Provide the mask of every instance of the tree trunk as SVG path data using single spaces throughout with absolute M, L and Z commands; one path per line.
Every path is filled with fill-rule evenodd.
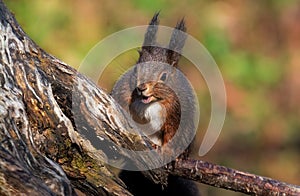
M 136 150 L 142 150 L 148 148 L 142 138 L 128 133 L 127 130 L 134 129 L 133 123 L 124 114 L 119 106 L 113 102 L 112 98 L 75 70 L 42 50 L 25 34 L 1 0 L 0 4 L 1 28 L 0 37 L 1 41 L 0 74 L 0 137 L 1 143 L 0 148 L 1 194 L 10 194 L 26 193 L 26 195 L 68 195 L 75 194 L 74 187 L 89 195 L 130 195 L 122 181 L 111 172 L 103 161 L 107 155 L 113 155 L 119 158 L 127 155 L 118 146 Z M 144 172 L 156 182 L 160 182 L 159 170 Z M 95 140 L 95 136 L 102 139 Z M 112 153 L 112 149 L 117 149 Z
M 133 122 L 113 99 L 93 83 L 69 66 L 39 48 L 23 31 L 1 0 L 0 2 L 0 98 L 0 195 L 75 195 L 80 192 L 90 195 L 131 195 L 124 184 L 111 170 L 107 164 L 107 160 L 133 160 L 137 168 L 142 168 L 147 163 L 159 164 L 160 159 L 155 159 L 151 156 L 129 155 L 125 149 L 136 151 L 146 150 L 151 148 L 150 142 L 145 138 L 131 133 L 138 130 Z M 252 194 L 257 193 L 265 193 L 254 190 L 248 190 L 244 183 L 251 185 L 251 181 L 236 183 L 233 177 L 227 185 L 223 183 L 226 176 L 230 176 L 234 171 L 214 168 L 214 172 L 218 172 L 222 176 L 210 175 L 212 166 L 205 162 L 185 162 L 180 160 L 175 164 L 169 165 L 162 168 L 145 171 L 142 173 L 155 183 L 166 185 L 166 180 L 169 173 L 216 186 Z M 292 195 L 300 194 L 300 187 L 293 185 L 279 184 L 287 189 L 274 189 L 277 194 L 283 190 Z M 271 185 L 262 189 L 273 190 Z M 235 186 L 244 187 L 239 189 Z

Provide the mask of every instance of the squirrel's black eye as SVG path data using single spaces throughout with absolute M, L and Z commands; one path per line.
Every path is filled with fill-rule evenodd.
M 163 73 L 160 78 L 161 81 L 165 81 L 167 77 L 167 74 L 165 73 Z

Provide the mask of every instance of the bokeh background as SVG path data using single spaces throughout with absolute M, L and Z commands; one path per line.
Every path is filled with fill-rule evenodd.
M 275 0 L 265 1 L 239 0 L 207 1 L 189 0 L 183 1 L 159 0 L 147 0 L 143 1 L 135 0 L 114 1 L 92 0 L 52 0 L 48 1 L 36 0 L 5 0 L 6 4 L 13 13 L 27 34 L 39 45 L 48 52 L 74 67 L 78 68 L 81 62 L 92 47 L 105 37 L 122 29 L 139 25 L 146 25 L 157 10 L 161 12 L 160 20 L 162 25 L 173 26 L 184 16 L 188 27 L 188 33 L 200 41 L 212 55 L 219 67 L 223 75 L 226 87 L 227 97 L 227 114 L 223 129 L 217 142 L 210 152 L 203 157 L 197 157 L 197 151 L 209 120 L 210 110 L 210 98 L 204 81 L 188 66 L 180 67 L 192 82 L 198 95 L 201 109 L 201 119 L 198 133 L 194 148 L 194 157 L 237 169 L 300 185 L 300 64 L 300 2 L 296 0 Z M 108 78 L 99 81 L 100 85 L 109 92 L 116 79 L 138 59 L 135 51 L 127 55 L 122 55 L 112 62 L 112 71 Z M 242 195 L 242 194 L 211 187 L 199 184 L 203 195 Z

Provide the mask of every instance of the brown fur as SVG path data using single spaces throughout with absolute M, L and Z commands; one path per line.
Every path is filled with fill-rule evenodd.
M 156 115 L 161 115 L 160 118 L 165 119 L 165 121 L 160 130 L 156 130 L 160 132 L 162 137 L 161 140 L 162 146 L 168 143 L 175 134 L 179 126 L 180 120 L 180 105 L 179 100 L 173 90 L 163 83 L 161 82 L 149 81 L 151 82 L 144 83 L 140 85 L 137 90 L 133 91 L 131 100 L 129 106 L 131 115 L 132 115 L 134 120 L 140 123 L 146 123 L 149 121 L 145 117 L 145 110 L 152 104 L 156 102 L 166 109 L 166 114 L 162 113 Z M 145 94 L 151 98 L 151 102 L 147 103 L 143 103 L 142 100 L 143 94 L 138 95 L 138 91 L 142 90 L 148 94 Z M 140 107 L 133 107 L 133 104 L 140 104 Z

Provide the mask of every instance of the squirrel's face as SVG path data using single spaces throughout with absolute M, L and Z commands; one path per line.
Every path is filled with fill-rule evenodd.
M 136 65 L 132 72 L 134 72 L 132 80 L 135 80 L 132 87 L 133 89 L 131 97 L 131 102 L 135 102 L 137 101 L 143 104 L 150 104 L 154 102 L 158 102 L 163 100 L 172 99 L 172 97 L 176 96 L 172 89 L 169 86 L 175 72 L 175 68 L 169 65 L 155 62 L 148 63 L 140 64 Z

